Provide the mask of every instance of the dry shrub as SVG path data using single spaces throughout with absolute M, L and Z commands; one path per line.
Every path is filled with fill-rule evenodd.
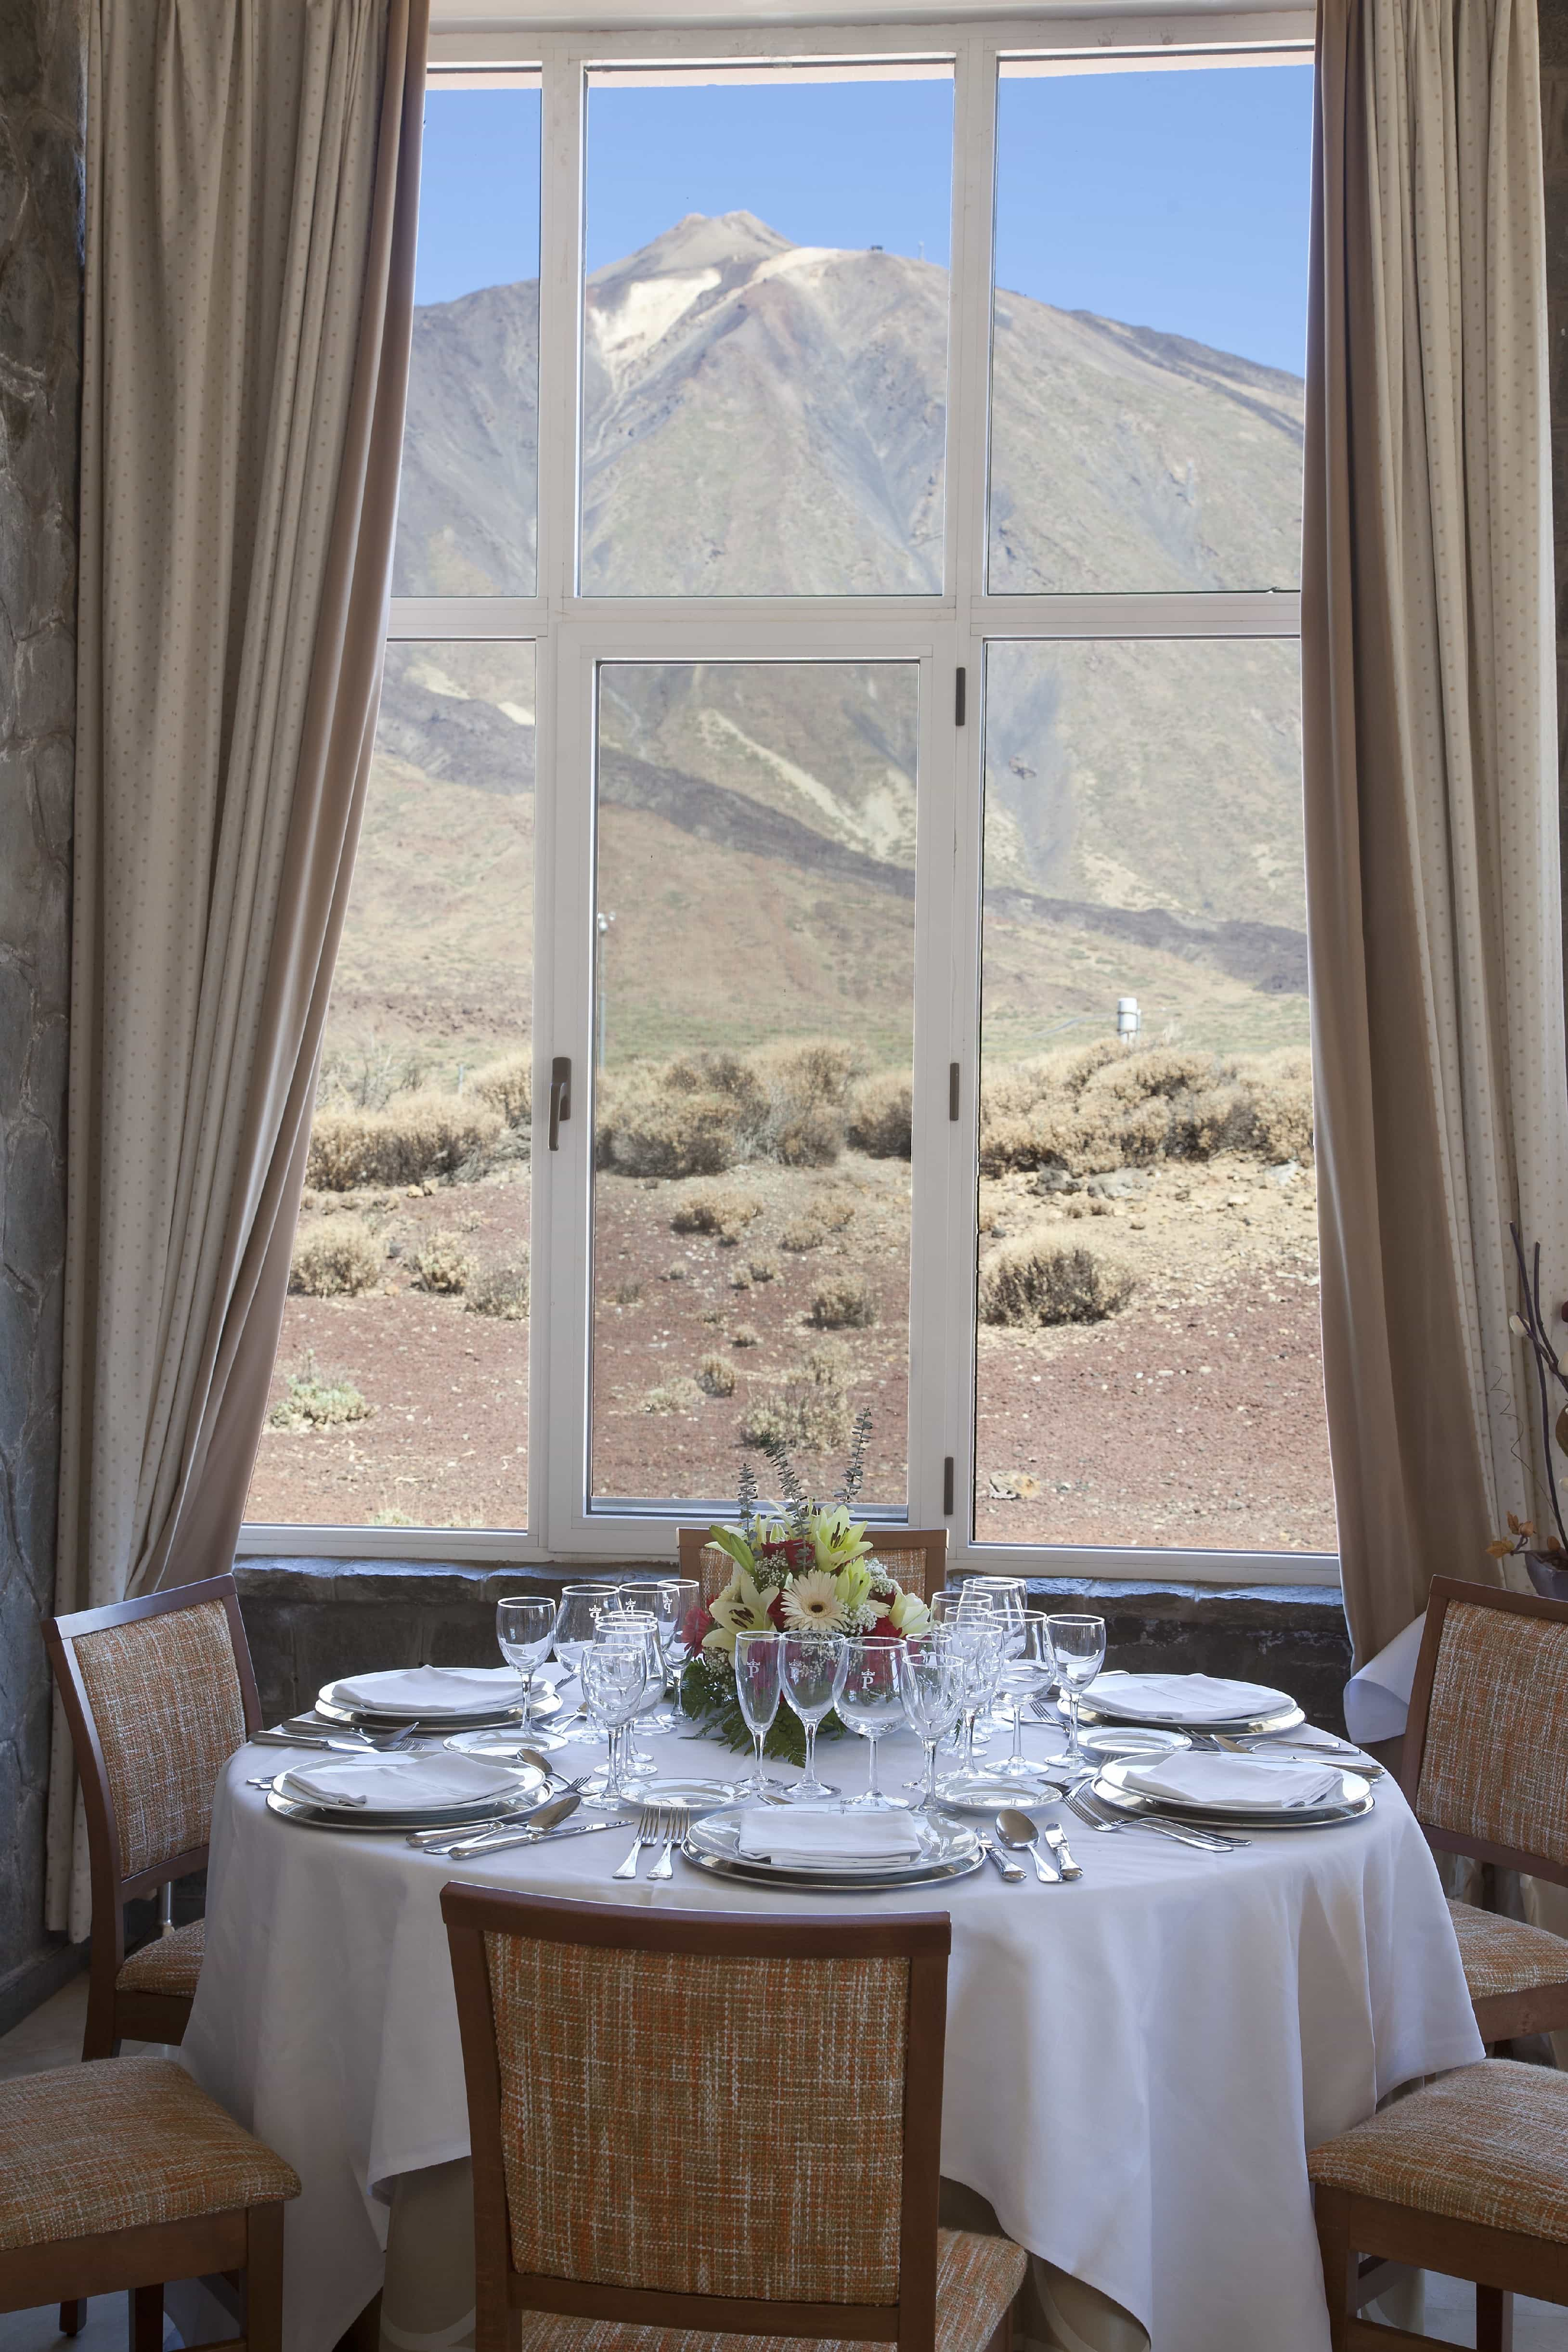
M 295 1433 L 358 1423 L 370 1417 L 372 1408 L 348 1374 L 319 1369 L 312 1350 L 308 1352 L 300 1371 L 286 1374 L 288 1394 L 268 1414 L 270 1426 Z
M 530 1297 L 530 1272 L 526 1265 L 497 1261 L 476 1267 L 468 1276 L 464 1301 L 467 1310 L 504 1321 L 522 1321 L 528 1317 Z
M 760 1334 L 750 1326 L 742 1325 L 736 1327 L 731 1335 L 731 1343 L 733 1348 L 742 1349 L 752 1348 L 760 1344 Z
M 702 1358 L 699 1367 L 698 1384 L 707 1395 L 719 1398 L 729 1397 L 734 1393 L 736 1383 L 735 1370 L 727 1359 L 716 1353 L 710 1353 Z
M 504 1130 L 501 1117 L 489 1104 L 473 1098 L 424 1092 L 396 1097 L 382 1111 L 328 1107 L 316 1110 L 310 1144 L 307 1181 L 322 1191 L 342 1192 L 365 1186 L 425 1182 L 482 1164 L 485 1153 L 498 1143 Z
M 1304 1055 L 1287 1052 L 1241 1061 L 1160 1046 L 1127 1051 L 1104 1042 L 1088 1049 L 1037 1057 L 999 1070 L 987 1081 L 981 1127 L 981 1167 L 990 1177 L 1016 1170 L 1057 1168 L 1085 1176 L 1161 1158 L 1204 1160 L 1224 1151 L 1258 1153 L 1268 1159 L 1304 1158 L 1311 1148 L 1310 1067 Z
M 358 1217 L 341 1215 L 297 1238 L 291 1257 L 289 1289 L 315 1297 L 355 1296 L 379 1283 L 382 1271 L 382 1250 L 369 1229 Z
M 719 1187 L 690 1194 L 677 1208 L 671 1219 L 672 1229 L 679 1233 L 711 1234 L 735 1238 L 762 1213 L 763 1204 L 757 1197 L 734 1187 Z
M 431 1294 L 456 1295 L 462 1293 L 474 1271 L 472 1258 L 464 1247 L 459 1236 L 449 1229 L 437 1229 L 425 1235 L 408 1255 L 415 1286 Z
M 780 1237 L 782 1247 L 795 1253 L 805 1253 L 822 1246 L 828 1238 L 827 1228 L 816 1218 L 813 1216 L 794 1220 L 784 1228 Z
M 848 1274 L 822 1286 L 814 1295 L 809 1310 L 809 1320 L 819 1328 L 868 1328 L 877 1321 L 876 1300 L 868 1284 L 861 1277 Z
M 770 1257 L 750 1260 L 749 1272 L 753 1282 L 761 1284 L 769 1283 L 778 1278 L 779 1269 L 777 1263 Z
M 630 1176 L 675 1178 L 723 1173 L 742 1155 L 742 1119 L 737 1100 L 723 1092 L 678 1084 L 674 1073 L 687 1074 L 691 1065 L 672 1065 L 665 1071 L 641 1066 L 609 1082 L 602 1088 L 595 1146 L 599 1164 Z
M 858 1204 L 854 1193 L 828 1192 L 818 1194 L 812 1205 L 812 1214 L 831 1233 L 842 1232 L 854 1219 Z
M 998 1251 L 980 1270 L 979 1306 L 981 1320 L 992 1325 L 1015 1326 L 1089 1323 L 1104 1319 L 1125 1306 L 1135 1290 L 1135 1277 L 1126 1266 L 1079 1244 L 1036 1236 L 1026 1237 Z
M 531 1119 L 531 1054 L 521 1050 L 483 1066 L 471 1076 L 471 1088 L 480 1100 L 496 1112 L 509 1129 L 527 1129 Z
M 730 1279 L 730 1286 L 732 1289 L 743 1291 L 752 1288 L 753 1278 L 750 1268 L 742 1265 L 736 1268 L 731 1274 Z
M 640 1280 L 627 1279 L 616 1286 L 611 1293 L 612 1303 L 622 1307 L 635 1307 L 642 1303 L 646 1295 L 645 1286 Z
M 649 1390 L 644 1396 L 641 1410 L 646 1413 L 653 1415 L 690 1412 L 700 1408 L 704 1393 L 697 1381 L 686 1376 L 679 1376 Z
M 883 1072 L 868 1078 L 856 1088 L 849 1102 L 847 1134 L 850 1146 L 872 1157 L 910 1159 L 912 1149 L 912 1087 L 908 1073 Z
M 777 1442 L 808 1454 L 828 1453 L 847 1444 L 851 1426 L 847 1370 L 842 1349 L 824 1348 L 813 1350 L 796 1372 L 780 1388 L 761 1391 L 751 1401 L 741 1417 L 738 1432 L 742 1444 L 754 1448 Z

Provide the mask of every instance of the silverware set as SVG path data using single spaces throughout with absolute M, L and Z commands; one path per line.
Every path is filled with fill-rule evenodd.
M 1173 1822 L 1166 1817 L 1150 1814 L 1122 1815 L 1111 1812 L 1082 1784 L 1071 1790 L 1064 1801 L 1068 1810 L 1091 1829 L 1110 1832 L 1142 1830 L 1199 1850 L 1213 1853 L 1229 1852 L 1250 1845 L 1252 1840 Z
M 633 1843 L 624 1860 L 610 1874 L 616 1881 L 636 1880 L 642 1850 L 656 1845 L 662 1847 L 658 1859 L 647 1874 L 649 1881 L 668 1881 L 673 1877 L 673 1853 L 677 1845 L 683 1843 L 689 1827 L 689 1809 L 684 1802 L 645 1804 L 639 1810 Z

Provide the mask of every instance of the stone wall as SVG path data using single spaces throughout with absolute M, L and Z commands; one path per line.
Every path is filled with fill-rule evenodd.
M 46 1945 L 41 1899 L 51 1696 L 38 1625 L 52 1598 L 58 1456 L 70 856 L 75 677 L 74 645 L 85 32 L 79 0 L 0 0 L 0 2029 L 40 1996 L 71 1957 Z

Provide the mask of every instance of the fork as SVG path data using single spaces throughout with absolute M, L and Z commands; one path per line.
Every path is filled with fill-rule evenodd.
M 689 1826 L 689 1809 L 684 1802 L 672 1802 L 667 1806 L 658 1809 L 664 1815 L 664 1845 L 658 1859 L 648 1873 L 649 1880 L 668 1881 L 673 1877 L 673 1850 L 679 1844 L 683 1844 Z
M 665 1807 L 645 1804 L 639 1810 L 634 1843 L 626 1856 L 611 1874 L 616 1881 L 636 1880 L 640 1854 L 644 1847 L 657 1843 L 661 1834 L 665 1817 Z
M 1201 1851 L 1218 1853 L 1250 1844 L 1251 1840 L 1223 1836 L 1150 1815 L 1110 1819 L 1098 1811 L 1085 1790 L 1075 1788 L 1064 1801 L 1079 1819 L 1093 1829 L 1112 1832 L 1143 1829 Z

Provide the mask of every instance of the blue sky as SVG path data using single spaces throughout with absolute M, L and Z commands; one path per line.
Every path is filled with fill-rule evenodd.
M 1000 93 L 996 272 L 1002 288 L 1176 333 L 1300 373 L 1303 363 L 1311 70 L 1306 66 L 1005 80 Z M 593 89 L 589 105 L 587 236 L 589 269 L 626 256 L 689 213 L 751 210 L 795 242 L 887 248 L 945 264 L 949 232 L 952 89 L 945 81 L 717 88 Z M 538 271 L 539 97 L 533 91 L 433 92 L 428 100 L 416 299 L 429 302 Z

